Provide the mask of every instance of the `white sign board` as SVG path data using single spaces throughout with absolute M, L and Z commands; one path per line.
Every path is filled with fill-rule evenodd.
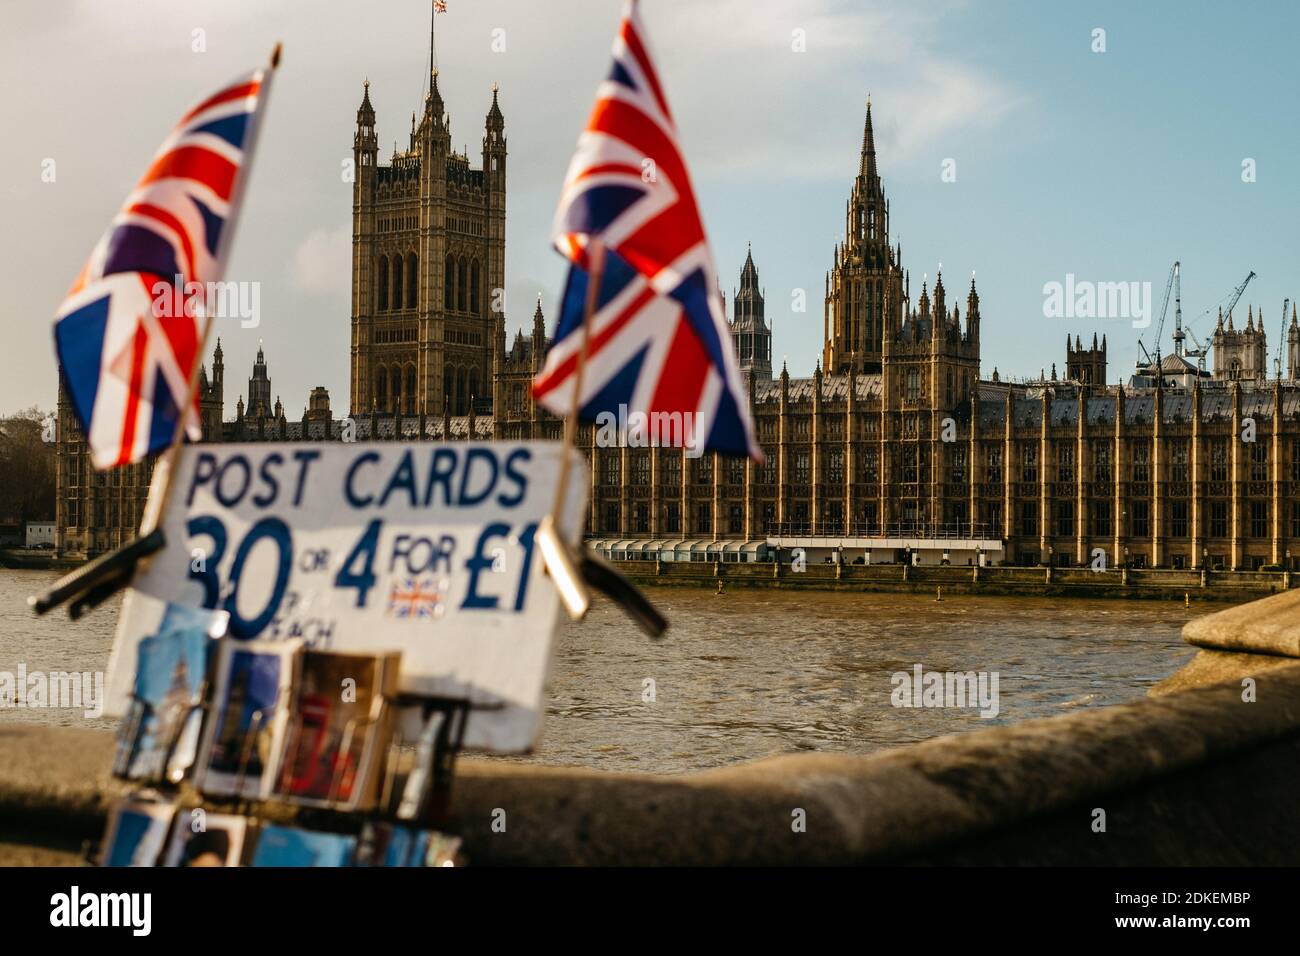
M 561 606 L 534 540 L 537 526 L 553 505 L 563 446 L 557 442 L 189 445 L 183 449 L 163 524 L 166 545 L 142 567 L 125 599 L 109 668 L 107 711 L 120 717 L 127 708 L 139 640 L 157 631 L 166 601 L 229 611 L 232 638 L 265 641 L 303 638 L 311 645 L 343 652 L 402 651 L 401 689 L 417 694 L 472 700 L 464 746 L 499 751 L 528 750 L 541 730 L 542 694 Z M 586 510 L 587 473 L 576 456 L 561 527 L 577 541 Z

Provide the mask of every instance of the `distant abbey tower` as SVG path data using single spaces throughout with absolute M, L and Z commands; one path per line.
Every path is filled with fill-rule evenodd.
M 1235 330 L 1231 313 L 1229 313 L 1226 328 L 1221 310 L 1212 340 L 1214 364 L 1214 379 L 1262 381 L 1270 377 L 1271 371 L 1268 359 L 1267 344 L 1261 311 L 1258 329 L 1255 324 L 1253 308 L 1249 307 L 1245 330 Z
M 428 415 L 450 414 L 467 415 L 472 400 L 486 413 L 491 406 L 493 350 L 498 324 L 504 329 L 506 158 L 504 123 L 495 86 L 482 137 L 481 168 L 472 168 L 467 152 L 453 151 L 450 123 L 433 68 L 421 118 L 413 115 L 407 150 L 393 152 L 389 165 L 379 165 L 375 114 L 367 81 L 357 117 L 354 151 L 351 376 L 350 408 L 353 416 L 374 412 Z

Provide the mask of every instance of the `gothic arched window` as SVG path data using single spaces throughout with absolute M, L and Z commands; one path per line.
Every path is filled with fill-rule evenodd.
M 454 305 L 454 259 L 452 255 L 448 254 L 445 263 L 445 270 L 443 292 L 443 304 L 444 310 L 451 310 Z
M 406 296 L 407 307 L 413 309 L 418 307 L 418 288 L 419 284 L 418 261 L 415 253 L 409 253 L 407 260 L 407 276 L 408 288 Z
M 394 257 L 393 262 L 392 297 L 394 310 L 400 310 L 403 306 L 403 292 L 404 288 L 403 277 L 403 257 L 399 254 Z
M 470 276 L 470 312 L 476 315 L 480 315 L 480 268 L 478 260 L 474 259 L 472 262 Z
M 471 403 L 478 395 L 478 375 L 477 370 L 471 370 L 469 374 L 467 393 L 467 398 Z
M 406 414 L 415 414 L 416 378 L 416 370 L 414 365 L 408 365 L 406 371 L 406 385 L 404 393 L 406 402 Z
M 389 262 L 386 256 L 380 256 L 376 271 L 378 281 L 377 310 L 383 311 L 388 309 Z
M 457 309 L 462 312 L 467 311 L 467 288 L 468 282 L 466 261 L 463 257 L 459 259 L 457 273 Z
M 375 386 L 374 407 L 381 410 L 387 409 L 387 390 L 388 380 L 386 367 L 381 365 L 376 371 Z

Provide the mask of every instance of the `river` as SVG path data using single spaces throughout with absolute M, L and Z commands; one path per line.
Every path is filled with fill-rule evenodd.
M 1132 700 L 1188 661 L 1194 652 L 1178 636 L 1184 621 L 1217 608 L 1186 608 L 1173 602 L 950 596 L 941 601 L 920 595 L 823 593 L 736 589 L 720 596 L 706 590 L 663 588 L 648 592 L 672 623 L 664 640 L 651 642 L 607 603 L 596 605 L 585 622 L 561 627 L 549 688 L 546 727 L 536 753 L 518 759 L 551 764 L 670 773 L 720 766 L 782 752 L 819 751 L 866 753 L 954 732 Z M 0 671 L 102 671 L 107 663 L 120 597 L 73 623 L 61 610 L 39 620 L 26 608 L 25 597 L 56 579 L 53 573 L 0 570 Z M 986 719 L 971 707 L 894 707 L 892 673 L 912 673 L 916 664 L 928 670 L 998 674 L 998 714 Z M 116 721 L 86 718 L 81 711 L 0 708 L 0 727 L 12 721 L 111 728 Z

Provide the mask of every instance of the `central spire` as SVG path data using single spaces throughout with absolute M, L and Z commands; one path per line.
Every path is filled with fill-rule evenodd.
M 870 96 L 868 96 L 866 108 L 860 166 L 860 174 L 869 178 L 874 178 L 877 174 L 876 158 Z

